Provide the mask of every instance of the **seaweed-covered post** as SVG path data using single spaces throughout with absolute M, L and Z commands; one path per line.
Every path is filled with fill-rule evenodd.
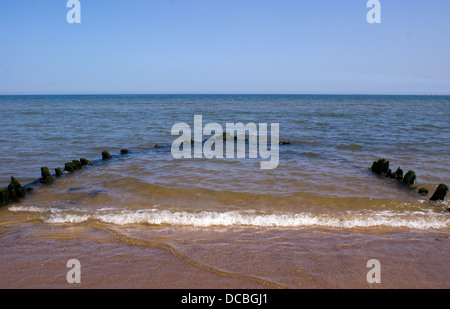
M 404 174 L 403 176 L 403 171 L 400 167 L 392 174 L 392 178 L 396 179 L 400 181 L 402 181 Z
M 65 167 L 64 169 L 65 171 L 71 173 L 69 172 L 74 172 L 75 169 L 72 162 L 67 162 L 69 163 L 65 163 Z
M 426 188 L 420 188 L 418 191 L 419 194 L 423 195 L 427 195 L 429 192 L 430 191 Z
M 11 202 L 11 198 L 10 197 L 8 188 L 0 188 L 0 205 L 6 205 L 10 203 Z
M 51 184 L 53 181 L 53 177 L 51 175 L 48 167 L 42 167 L 41 170 L 41 176 L 42 174 L 41 182 L 44 184 Z
M 108 151 L 103 151 L 102 154 L 102 160 L 107 160 L 112 159 L 112 157 Z
M 57 178 L 58 176 L 58 178 L 62 176 L 63 174 L 61 170 L 61 168 L 57 167 L 59 168 L 55 168 L 55 173 Z
M 82 168 L 82 164 L 81 162 L 77 160 L 74 160 L 72 161 L 74 169 L 77 170 L 83 169 Z
M 82 166 L 91 165 L 91 162 L 85 158 L 80 158 L 80 162 Z
M 20 200 L 18 199 L 25 197 L 25 190 L 17 179 L 13 177 L 11 177 L 11 181 L 8 187 L 8 191 L 10 199 L 12 202 L 16 202 Z
M 446 195 L 448 191 L 448 186 L 444 184 L 440 184 L 433 195 L 430 199 L 432 201 L 444 200 Z
M 407 184 L 408 185 L 413 185 L 416 179 L 416 176 L 415 172 L 410 170 L 410 171 L 407 172 L 403 178 L 403 183 Z
M 373 164 L 371 168 L 372 172 L 373 172 L 379 175 L 383 174 L 387 174 L 389 170 L 389 161 L 387 161 L 384 159 L 380 159 L 377 161 L 373 162 Z

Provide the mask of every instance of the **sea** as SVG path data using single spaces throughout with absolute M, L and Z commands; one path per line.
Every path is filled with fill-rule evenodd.
M 12 176 L 28 189 L 26 197 L 15 203 L 0 207 L 0 288 L 73 288 L 67 279 L 67 262 L 72 259 L 80 261 L 82 272 L 81 288 L 141 288 L 158 289 L 213 288 L 274 289 L 331 288 L 450 288 L 450 271 L 448 267 L 450 222 L 449 199 L 433 202 L 429 199 L 439 184 L 450 184 L 450 96 L 351 95 L 52 95 L 0 96 L 0 187 L 7 187 Z M 179 122 L 194 128 L 194 115 L 202 115 L 203 124 L 216 123 L 225 128 L 227 123 L 279 124 L 279 163 L 275 169 L 261 169 L 263 158 L 237 157 L 211 158 L 175 158 L 171 147 L 179 135 L 172 135 L 172 127 Z M 405 173 L 411 169 L 417 176 L 415 185 L 409 186 L 394 179 L 374 174 L 370 168 L 373 162 L 382 158 L 388 160 L 393 173 L 399 166 Z M 92 164 L 72 173 L 66 173 L 49 185 L 39 184 L 42 166 L 51 170 L 81 158 L 87 158 Z M 374 283 L 367 279 L 371 269 L 368 261 L 376 259 L 381 265 L 381 282 Z M 102 160 L 102 151 L 108 151 L 113 159 Z M 419 188 L 427 188 L 430 192 L 425 196 L 418 193 Z

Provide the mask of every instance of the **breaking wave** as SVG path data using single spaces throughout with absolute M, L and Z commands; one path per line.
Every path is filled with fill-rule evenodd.
M 103 223 L 112 224 L 121 226 L 135 224 L 184 226 L 201 227 L 227 227 L 240 226 L 274 228 L 293 228 L 317 226 L 335 228 L 369 228 L 374 227 L 405 228 L 422 230 L 437 229 L 445 229 L 450 227 L 450 215 L 430 211 L 406 211 L 397 213 L 392 211 L 359 211 L 334 214 L 290 213 L 268 213 L 253 211 L 234 211 L 222 212 L 212 211 L 190 212 L 153 209 L 135 210 L 119 210 L 111 208 L 100 209 L 92 212 L 80 209 L 41 208 L 30 206 L 13 206 L 8 209 L 13 212 L 29 212 L 38 214 L 40 219 L 49 224 L 79 223 L 91 220 Z

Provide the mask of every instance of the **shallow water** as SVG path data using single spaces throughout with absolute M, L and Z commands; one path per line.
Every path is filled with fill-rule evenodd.
M 147 273 L 145 259 L 157 251 L 170 266 L 159 269 L 159 275 L 168 277 L 162 287 L 189 287 L 192 281 L 218 287 L 336 287 L 370 287 L 365 280 L 367 260 L 378 257 L 389 272 L 383 287 L 448 287 L 445 263 L 449 248 L 448 238 L 450 215 L 443 212 L 449 207 L 448 200 L 436 203 L 417 193 L 418 187 L 428 187 L 431 194 L 439 183 L 450 183 L 450 136 L 449 115 L 450 97 L 404 96 L 326 96 L 130 95 L 126 96 L 0 96 L 0 183 L 5 187 L 12 175 L 26 185 L 40 177 L 40 166 L 63 167 L 65 162 L 84 157 L 94 162 L 93 166 L 56 180 L 52 186 L 37 186 L 23 201 L 0 209 L 0 242 L 4 258 L 25 254 L 20 261 L 35 270 L 34 259 L 47 261 L 55 272 L 56 259 L 53 252 L 72 246 L 91 272 L 87 286 L 119 286 L 109 277 L 116 273 L 95 269 L 99 259 L 120 255 L 111 265 L 121 265 L 125 260 L 136 259 L 134 272 L 119 274 L 127 279 L 122 286 L 131 286 L 134 279 L 140 279 L 143 287 L 158 287 L 157 281 L 141 278 L 140 272 Z M 203 123 L 216 122 L 225 127 L 225 123 L 280 123 L 280 137 L 290 141 L 291 145 L 280 145 L 280 164 L 275 170 L 260 170 L 261 159 L 173 159 L 169 146 L 177 138 L 169 133 L 176 122 L 186 122 L 193 128 L 194 115 L 203 115 Z M 414 170 L 419 178 L 413 188 L 407 188 L 390 179 L 374 176 L 368 169 L 377 158 L 388 158 L 393 169 Z M 191 269 L 180 283 L 171 273 L 187 266 Z M 21 278 L 22 274 L 13 270 L 20 265 L 13 262 L 4 276 Z M 115 157 L 106 163 L 100 160 L 102 150 L 108 150 Z M 39 287 L 39 279 L 15 284 L 20 287 Z M 130 244 L 150 253 L 140 254 L 126 249 Z M 128 155 L 119 155 L 121 147 L 131 149 Z M 34 252 L 32 243 L 38 243 L 43 252 Z M 46 286 L 53 286 L 53 275 L 49 275 Z M 71 235 L 76 235 L 77 242 L 73 244 Z M 415 283 L 407 279 L 411 276 L 417 279 Z M 105 250 L 94 254 L 95 248 Z M 57 286 L 68 284 L 60 280 Z

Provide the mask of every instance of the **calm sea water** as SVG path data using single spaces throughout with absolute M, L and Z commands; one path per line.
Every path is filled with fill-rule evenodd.
M 53 206 L 54 200 L 73 200 L 86 211 L 102 208 L 117 208 L 125 212 L 130 208 L 148 211 L 137 217 L 136 221 L 166 220 L 170 223 L 205 225 L 223 222 L 215 216 L 227 214 L 224 224 L 240 221 L 245 224 L 262 219 L 252 211 L 274 212 L 292 215 L 291 220 L 304 222 L 327 219 L 308 215 L 327 212 L 330 206 L 338 212 L 352 210 L 363 213 L 367 210 L 401 209 L 402 215 L 404 211 L 430 209 L 429 204 L 422 205 L 424 198 L 401 187 L 394 182 L 374 177 L 367 169 L 376 158 L 388 158 L 395 169 L 399 166 L 406 170 L 413 169 L 418 176 L 418 183 L 430 186 L 450 182 L 450 134 L 449 115 L 450 97 L 400 96 L 326 96 L 234 95 L 129 95 L 121 96 L 0 96 L 1 119 L 0 160 L 1 183 L 7 185 L 10 176 L 16 176 L 24 185 L 40 177 L 40 167 L 47 166 L 52 169 L 84 156 L 92 161 L 99 158 L 103 149 L 117 155 L 122 147 L 132 150 L 127 159 L 89 170 L 64 180 L 53 187 L 42 189 L 50 198 L 45 197 L 33 206 Z M 185 122 L 193 126 L 193 115 L 203 115 L 203 123 L 216 122 L 225 127 L 225 123 L 280 123 L 280 137 L 290 141 L 292 145 L 280 145 L 280 165 L 276 170 L 262 171 L 258 165 L 261 160 L 213 159 L 174 160 L 169 147 L 176 137 L 171 136 L 171 127 L 178 122 Z M 270 220 L 268 216 L 268 225 L 291 225 L 281 217 Z M 430 227 L 447 227 L 447 220 L 429 222 Z M 198 210 L 206 211 L 203 216 L 183 217 Z M 153 149 L 155 144 L 167 146 L 160 149 Z M 153 218 L 156 210 L 162 217 Z M 250 211 L 251 217 L 240 217 Z M 370 221 L 361 223 L 371 225 L 370 218 L 362 217 Z M 344 224 L 352 225 L 356 223 L 349 221 Z M 335 225 L 333 217 L 329 224 Z
M 450 184 L 450 96 L 275 95 L 101 95 L 63 96 L 0 96 L 0 185 L 7 186 L 11 175 L 26 185 L 40 177 L 40 167 L 63 167 L 64 163 L 83 157 L 93 161 L 101 159 L 101 152 L 106 149 L 115 156 L 113 160 L 97 164 L 59 179 L 52 186 L 39 186 L 21 202 L 2 209 L 3 213 L 26 225 L 30 222 L 54 228 L 63 226 L 77 229 L 98 228 L 112 230 L 128 241 L 148 241 L 157 239 L 195 265 L 206 256 L 182 244 L 202 240 L 216 253 L 216 262 L 201 262 L 205 266 L 227 272 L 231 266 L 220 258 L 218 239 L 226 238 L 236 247 L 230 246 L 228 254 L 237 254 L 242 239 L 236 236 L 234 229 L 251 228 L 260 233 L 275 233 L 273 229 L 288 229 L 287 239 L 303 228 L 323 228 L 338 229 L 341 240 L 332 239 L 327 244 L 342 242 L 350 231 L 388 233 L 410 231 L 448 234 L 450 224 L 449 215 L 444 213 L 449 201 L 432 203 L 416 192 L 419 187 L 428 187 L 431 194 L 439 183 Z M 203 123 L 216 122 L 225 127 L 225 123 L 280 123 L 280 137 L 290 141 L 291 145 L 280 145 L 280 163 L 276 170 L 260 170 L 260 159 L 174 159 L 169 148 L 176 137 L 170 134 L 174 123 L 185 122 L 193 126 L 194 115 L 203 115 Z M 418 184 L 408 189 L 392 180 L 375 176 L 368 169 L 377 158 L 388 158 L 393 169 L 415 170 Z M 254 245 L 262 240 L 253 233 L 245 241 Z M 260 281 L 281 282 L 273 276 L 265 274 Z M 121 148 L 128 148 L 131 152 L 125 156 L 119 155 Z M 261 244 L 260 250 L 268 248 Z

